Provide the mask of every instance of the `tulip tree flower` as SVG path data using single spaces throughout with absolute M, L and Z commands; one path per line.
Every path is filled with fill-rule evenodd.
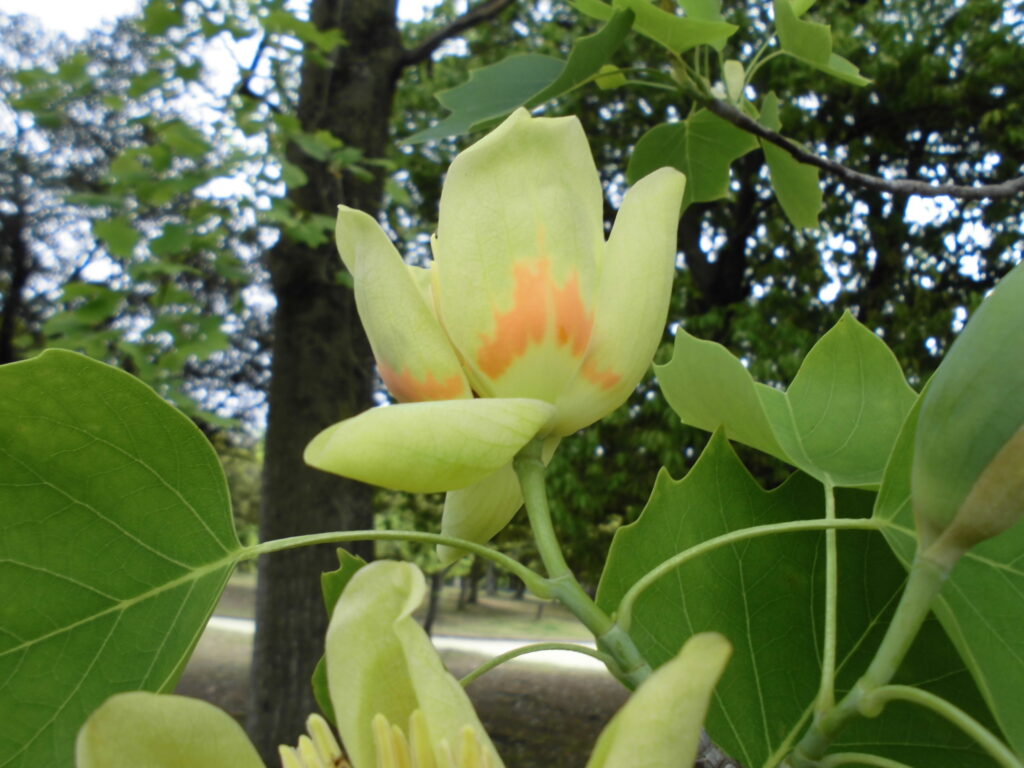
M 309 735 L 301 736 L 296 747 L 281 747 L 282 768 L 484 768 L 504 767 L 461 686 L 445 669 L 429 638 L 411 615 L 427 593 L 423 574 L 412 564 L 381 560 L 360 569 L 350 580 L 336 606 L 327 634 L 326 651 L 329 691 L 347 756 L 346 760 L 326 721 L 314 714 L 308 721 Z M 238 724 L 227 714 L 206 702 L 179 696 L 133 692 L 113 696 L 89 717 L 79 732 L 76 748 L 76 768 L 264 768 L 264 764 Z M 720 634 L 695 635 L 678 654 L 643 683 L 601 734 L 586 768 L 629 765 L 633 768 L 689 768 L 696 756 L 702 724 L 711 695 L 732 649 Z
M 408 267 L 376 221 L 361 211 L 340 207 L 336 239 L 342 260 L 353 276 L 356 303 L 383 381 L 400 405 L 376 408 L 325 429 L 306 448 L 305 460 L 314 467 L 388 488 L 416 492 L 448 491 L 442 527 L 444 534 L 484 543 L 504 526 L 523 502 L 510 461 L 533 438 L 548 438 L 549 454 L 558 440 L 602 418 L 623 403 L 649 367 L 664 328 L 674 271 L 676 232 L 685 179 L 677 170 L 665 167 L 644 178 L 627 192 L 608 241 L 604 242 L 602 189 L 585 135 L 577 118 L 533 118 L 522 108 L 452 162 L 441 195 L 438 229 L 432 241 L 434 260 L 429 268 Z

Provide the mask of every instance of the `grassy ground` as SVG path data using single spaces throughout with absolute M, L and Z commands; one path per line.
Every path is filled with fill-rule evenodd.
M 489 672 L 466 689 L 508 768 L 583 768 L 600 729 L 624 701 L 627 693 L 618 682 L 605 673 L 514 663 Z M 548 640 L 590 640 L 578 623 L 560 606 L 528 597 L 516 601 L 509 593 L 491 597 L 480 592 L 478 603 L 457 611 L 457 589 L 444 590 L 434 634 Z M 179 685 L 177 692 L 210 700 L 244 722 L 248 693 L 252 639 L 246 634 L 209 631 L 202 637 Z M 252 618 L 255 577 L 245 574 L 233 578 L 216 611 L 218 615 Z M 458 677 L 467 673 L 486 659 L 473 654 L 447 651 L 441 655 L 451 672 Z

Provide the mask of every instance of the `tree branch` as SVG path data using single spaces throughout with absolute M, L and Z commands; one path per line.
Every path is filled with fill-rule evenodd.
M 480 24 L 494 17 L 516 0 L 489 0 L 469 10 L 446 27 L 436 32 L 414 47 L 405 51 L 400 60 L 399 66 L 404 67 L 417 64 L 429 58 L 438 47 L 447 40 L 460 34 L 464 31 Z
M 696 99 L 711 112 L 745 131 L 781 147 L 799 162 L 816 167 L 850 184 L 897 195 L 916 195 L 924 197 L 948 196 L 964 200 L 1007 199 L 1024 192 L 1024 176 L 996 184 L 969 186 L 954 184 L 933 184 L 926 181 L 911 179 L 888 179 L 856 171 L 809 151 L 750 117 L 732 104 L 715 98 L 699 95 Z

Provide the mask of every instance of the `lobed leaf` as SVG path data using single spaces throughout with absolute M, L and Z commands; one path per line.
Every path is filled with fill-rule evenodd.
M 469 80 L 464 84 L 436 94 L 438 101 L 451 112 L 444 120 L 409 137 L 406 143 L 416 143 L 466 133 L 488 122 L 505 116 L 521 106 L 541 104 L 575 88 L 600 71 L 623 42 L 633 22 L 633 13 L 629 11 L 613 11 L 609 6 L 606 25 L 594 34 L 576 39 L 567 61 L 540 54 L 519 54 L 510 56 L 495 64 L 470 71 Z
M 774 0 L 775 23 L 781 48 L 784 52 L 836 78 L 855 85 L 862 86 L 872 82 L 859 74 L 859 70 L 853 63 L 832 51 L 831 29 L 826 25 L 800 19 L 791 0 Z M 801 3 L 802 7 L 807 7 L 808 3 Z
M 708 45 L 720 50 L 728 39 L 739 28 L 721 20 L 720 9 L 708 3 L 690 1 L 697 12 L 684 18 L 661 8 L 647 0 L 614 0 L 611 6 L 599 0 L 570 0 L 570 4 L 578 11 L 592 17 L 604 20 L 609 19 L 616 9 L 629 9 L 637 15 L 633 26 L 635 31 L 655 41 L 673 53 L 679 54 L 701 45 Z
M 681 329 L 677 334 L 674 355 L 668 364 L 655 367 L 665 398 L 683 421 L 709 431 L 723 428 L 727 436 L 784 460 L 824 483 L 845 487 L 878 487 L 891 450 L 905 416 L 916 396 L 905 380 L 898 362 L 883 341 L 847 313 L 810 351 L 787 392 L 755 382 L 745 368 L 720 345 L 695 339 Z
M 729 195 L 729 168 L 734 161 L 757 148 L 757 141 L 753 136 L 706 110 L 700 110 L 683 121 L 659 125 L 645 133 L 636 144 L 627 168 L 627 179 L 632 184 L 661 167 L 668 166 L 675 167 L 687 176 L 687 184 L 683 201 L 684 210 L 690 203 L 710 201 L 723 198 Z
M 818 531 L 763 536 L 722 547 L 691 560 L 652 585 L 636 602 L 630 633 L 652 665 L 664 663 L 696 632 L 719 631 L 734 644 L 734 655 L 715 692 L 706 726 L 713 739 L 744 766 L 775 766 L 792 748 L 808 724 L 819 685 L 824 574 L 824 534 Z M 715 435 L 688 476 L 676 482 L 663 471 L 639 520 L 617 531 L 597 593 L 598 605 L 612 613 L 629 587 L 648 571 L 682 551 L 720 535 L 750 526 L 823 517 L 822 486 L 799 472 L 774 491 L 765 492 L 746 471 L 721 432 Z M 838 685 L 842 694 L 863 671 L 875 650 L 906 576 L 875 532 L 839 532 Z M 980 748 L 927 710 L 894 706 L 870 723 L 858 723 L 835 742 L 838 752 L 852 749 L 937 768 L 992 765 Z M 924 630 L 898 680 L 940 693 L 987 723 L 984 703 L 940 627 L 933 621 Z M 863 491 L 844 491 L 839 498 L 839 515 L 866 516 L 874 495 Z
M 796 227 L 814 229 L 818 227 L 818 216 L 823 207 L 823 195 L 819 181 L 819 173 L 817 168 L 800 162 L 782 148 L 770 142 L 759 139 L 771 176 L 772 186 L 780 205 L 790 222 Z M 781 124 L 778 113 L 779 105 L 778 97 L 772 92 L 766 95 L 762 107 L 760 121 L 772 130 L 779 131 Z
M 1024 754 L 1024 699 L 1020 694 L 1024 687 L 1024 527 L 1019 524 L 1009 530 L 970 549 L 955 567 L 932 609 L 959 652 L 1011 747 L 1019 754 Z M 884 524 L 883 533 L 892 550 L 903 565 L 908 568 L 913 559 L 917 543 L 911 500 L 911 472 L 919 407 L 915 407 L 908 416 L 894 448 L 874 509 L 874 518 Z

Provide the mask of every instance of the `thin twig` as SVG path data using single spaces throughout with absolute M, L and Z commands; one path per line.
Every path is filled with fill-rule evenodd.
M 816 167 L 850 184 L 897 195 L 916 195 L 924 197 L 947 196 L 964 200 L 1007 199 L 1024 192 L 1024 176 L 996 184 L 969 186 L 957 184 L 933 184 L 927 181 L 912 179 L 888 179 L 854 170 L 809 151 L 747 115 L 731 103 L 710 97 L 699 96 L 698 100 L 711 112 L 745 131 L 781 147 L 799 162 Z
M 413 48 L 406 50 L 400 59 L 400 65 L 403 67 L 417 64 L 429 58 L 438 47 L 447 40 L 460 34 L 464 31 L 480 24 L 494 17 L 516 0 L 490 0 L 470 9 L 449 25 L 431 35 Z

